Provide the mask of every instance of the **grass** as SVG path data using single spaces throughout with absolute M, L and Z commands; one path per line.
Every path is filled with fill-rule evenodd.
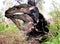
M 12 31 L 17 31 L 19 29 L 13 24 L 9 24 L 7 28 L 6 25 L 4 22 L 1 22 L 0 25 L 0 32 L 10 31 L 14 30 Z
M 4 22 L 1 22 L 0 25 L 0 43 L 4 44 L 4 40 L 5 42 L 5 44 L 25 44 L 26 43 L 25 38 L 26 40 L 24 33 L 23 35 L 22 31 L 19 31 L 17 27 L 16 28 L 15 24 L 9 24 L 9 26 L 7 28 L 6 25 Z M 47 41 L 43 41 L 42 44 L 60 44 L 60 25 L 58 26 L 58 24 L 53 24 L 48 27 L 50 31 L 47 37 Z M 59 28 L 58 30 L 57 25 Z M 58 23 L 60 24 L 60 22 Z M 10 41 L 11 41 L 11 42 L 10 43 Z
M 9 26 L 7 28 L 4 22 L 3 22 L 1 23 L 0 24 L 0 44 L 26 44 L 26 40 L 25 36 L 23 32 L 18 30 L 18 28 L 13 24 L 9 24 Z
M 52 24 L 52 25 L 50 25 L 49 30 L 50 30 L 49 35 L 48 35 L 48 41 L 44 42 L 42 44 L 60 44 L 60 25 L 59 24 L 60 24 L 60 23 L 59 24 Z M 59 28 L 57 28 L 57 25 Z M 59 26 L 58 25 L 59 25 Z

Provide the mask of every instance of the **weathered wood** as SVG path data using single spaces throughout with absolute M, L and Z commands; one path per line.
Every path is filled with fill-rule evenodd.
M 32 27 L 34 27 L 34 25 L 32 25 L 32 24 L 35 24 L 33 23 L 33 19 L 28 15 L 23 13 L 29 13 L 30 10 L 29 8 L 30 8 L 29 6 L 22 4 L 22 5 L 14 6 L 14 7 L 10 8 L 5 12 L 5 15 L 7 18 L 10 18 L 16 25 L 18 27 L 18 29 L 20 29 L 20 30 L 26 30 L 28 32 L 27 30 L 31 29 Z M 16 19 L 22 20 L 24 22 L 24 25 L 23 26 L 20 26 L 19 21 L 16 21 Z M 30 21 L 32 24 L 29 24 Z M 22 13 L 22 14 L 21 14 Z M 21 28 L 22 27 L 22 28 Z
M 18 27 L 18 29 L 23 30 L 23 31 L 26 31 L 26 35 L 28 36 L 28 38 L 31 38 L 31 37 L 36 38 L 37 36 L 39 36 L 39 35 L 44 35 L 45 34 L 45 31 L 47 33 L 49 32 L 48 28 L 46 27 L 48 23 L 47 23 L 47 21 L 44 19 L 44 17 L 42 16 L 42 14 L 39 13 L 39 22 L 35 26 L 34 21 L 31 16 L 28 15 L 30 13 L 30 10 L 34 9 L 34 6 L 29 6 L 27 4 L 24 5 L 24 4 L 21 4 L 22 5 L 14 6 L 14 7 L 10 8 L 8 10 L 6 10 L 5 15 L 7 18 L 10 18 L 15 24 Z M 36 44 L 37 43 L 39 44 L 39 42 L 37 41 L 35 39 L 33 40 L 32 41 L 30 40 L 28 43 L 30 42 L 31 44 Z M 22 20 L 24 23 L 23 26 L 20 25 L 19 21 L 15 19 L 19 19 L 19 20 Z M 30 41 L 31 41 L 31 42 Z

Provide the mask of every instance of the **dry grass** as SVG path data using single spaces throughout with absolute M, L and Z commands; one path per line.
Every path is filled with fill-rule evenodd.
M 0 32 L 0 44 L 26 44 L 26 38 L 24 34 L 22 32 L 18 31 L 14 32 L 15 31 L 11 31 L 7 32 Z

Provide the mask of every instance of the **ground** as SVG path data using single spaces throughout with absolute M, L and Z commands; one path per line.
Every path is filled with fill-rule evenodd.
M 0 32 L 0 44 L 26 44 L 26 40 L 25 42 L 26 39 L 25 36 L 22 32 L 18 31 L 19 32 L 10 31 L 8 32 Z

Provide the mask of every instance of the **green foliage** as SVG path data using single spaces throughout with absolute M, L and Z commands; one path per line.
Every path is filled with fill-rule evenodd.
M 50 31 L 48 35 L 48 41 L 46 42 L 41 43 L 44 44 L 60 44 L 60 9 L 56 8 L 55 9 L 55 10 L 50 12 L 49 14 L 52 16 L 53 16 L 54 24 L 52 24 L 48 27 Z
M 49 33 L 47 38 L 48 39 L 47 42 L 44 42 L 42 44 L 60 44 L 60 25 L 58 26 L 58 24 L 52 24 L 50 25 L 49 30 L 51 31 Z M 60 22 L 59 23 L 60 24 Z M 58 26 L 58 27 L 57 26 Z M 58 28 L 59 27 L 59 28 Z
M 0 32 L 12 31 L 17 31 L 18 28 L 13 24 L 9 24 L 7 28 L 5 22 L 1 22 L 0 25 Z
M 4 31 L 5 29 L 4 23 L 0 23 L 0 31 Z

